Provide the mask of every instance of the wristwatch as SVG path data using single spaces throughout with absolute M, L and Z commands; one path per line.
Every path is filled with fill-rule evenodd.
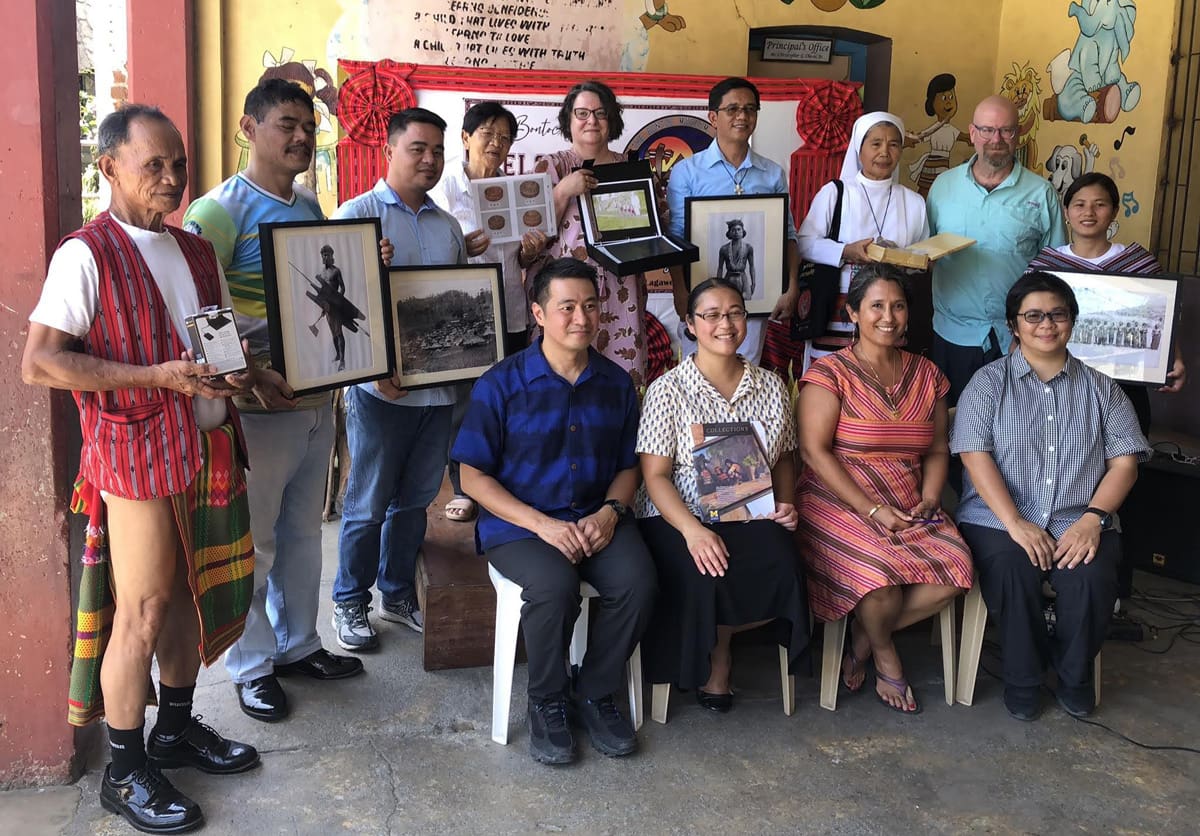
M 1112 528 L 1113 524 L 1113 518 L 1111 513 L 1102 509 L 1095 507 L 1087 507 L 1084 512 L 1086 514 L 1094 514 L 1098 516 L 1100 520 L 1100 525 L 1102 530 L 1108 530 Z
M 616 513 L 618 521 L 624 518 L 629 512 L 628 506 L 616 499 L 608 499 L 603 504 L 604 506 L 611 507 Z

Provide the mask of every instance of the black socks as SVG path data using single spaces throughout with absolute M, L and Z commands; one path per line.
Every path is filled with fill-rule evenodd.
M 173 737 L 183 732 L 191 721 L 194 689 L 194 684 L 186 687 L 172 687 L 160 683 L 159 694 L 159 706 L 156 724 L 152 732 L 161 737 Z
M 135 770 L 145 765 L 147 760 L 144 739 L 144 724 L 132 729 L 124 730 L 108 727 L 112 762 L 109 770 L 111 778 L 115 781 L 121 781 Z

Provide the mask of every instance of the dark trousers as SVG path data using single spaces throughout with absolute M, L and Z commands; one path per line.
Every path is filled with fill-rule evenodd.
M 985 352 L 984 348 L 963 346 L 948 342 L 934 332 L 931 359 L 947 378 L 951 386 L 946 400 L 949 408 L 955 407 L 960 396 L 974 374 L 986 364 L 998 359 L 1002 356 L 996 334 L 993 329 L 989 334 L 989 347 Z M 963 466 L 960 458 L 956 455 L 949 459 L 948 481 L 952 490 L 961 498 L 963 479 Z
M 963 346 L 948 342 L 935 332 L 933 336 L 931 359 L 947 378 L 950 384 L 950 390 L 947 397 L 947 407 L 954 407 L 973 374 L 987 364 L 1003 356 L 994 330 L 989 333 L 989 345 L 986 350 L 977 346 Z
M 528 693 L 531 701 L 566 694 L 569 680 L 564 660 L 580 607 L 579 581 L 585 580 L 599 591 L 598 608 L 589 631 L 589 645 L 579 673 L 577 691 L 583 698 L 594 699 L 610 695 L 620 687 L 625 663 L 645 631 L 657 592 L 655 566 L 632 518 L 620 521 L 608 546 L 577 564 L 571 564 L 559 550 L 538 539 L 525 539 L 494 547 L 485 556 L 503 575 L 522 587 L 521 623 L 528 660 Z
M 959 527 L 971 550 L 988 613 L 998 627 L 1003 660 L 1003 678 L 1006 685 L 1025 687 L 1041 685 L 1047 666 L 1055 667 L 1060 685 L 1079 692 L 1092 688 L 1092 661 L 1104 642 L 1116 598 L 1116 574 L 1120 553 L 1120 537 L 1115 531 L 1103 532 L 1095 559 L 1089 564 L 1082 563 L 1071 569 L 1052 568 L 1047 573 L 1032 564 L 1023 549 L 1003 530 L 965 523 Z M 1044 616 L 1043 577 L 1047 577 L 1056 593 L 1056 626 L 1053 638 L 1049 635 Z

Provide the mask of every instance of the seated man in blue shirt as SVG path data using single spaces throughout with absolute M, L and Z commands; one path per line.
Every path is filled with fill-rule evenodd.
M 620 686 L 624 664 L 643 634 L 656 593 L 655 567 L 628 510 L 639 481 L 635 449 L 639 402 L 628 373 L 589 347 L 599 327 L 599 303 L 595 269 L 575 258 L 562 258 L 549 263 L 532 281 L 532 314 L 545 333 L 531 347 L 502 361 L 479 379 L 451 455 L 461 466 L 462 487 L 482 508 L 477 524 L 477 544 L 493 566 L 523 589 L 522 625 L 529 663 L 530 754 L 540 763 L 565 764 L 575 760 L 575 744 L 567 722 L 568 674 L 563 660 L 580 607 L 579 580 L 585 580 L 599 591 L 600 610 L 591 627 L 591 643 L 576 683 L 580 712 L 594 747 L 607 756 L 624 756 L 637 750 L 634 730 L 610 696 Z

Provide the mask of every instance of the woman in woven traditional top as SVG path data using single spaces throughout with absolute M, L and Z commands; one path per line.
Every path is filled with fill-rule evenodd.
M 1045 247 L 1029 264 L 1028 270 L 1063 270 L 1150 275 L 1163 273 L 1163 269 L 1155 256 L 1137 243 L 1127 245 L 1110 240 L 1109 233 L 1120 206 L 1119 191 L 1114 181 L 1104 173 L 1090 172 L 1075 179 L 1064 194 L 1063 204 L 1071 234 L 1071 242 L 1058 247 Z M 1123 389 L 1134 405 L 1143 434 L 1149 434 L 1150 418 L 1150 400 L 1146 386 L 1122 385 Z M 1177 351 L 1172 369 L 1167 375 L 1168 383 L 1158 391 L 1173 393 L 1180 391 L 1186 379 L 1186 369 L 1181 353 Z
M 895 631 L 935 614 L 973 582 L 970 555 L 958 531 L 938 506 L 948 472 L 947 379 L 929 360 L 896 348 L 908 325 L 907 288 L 900 271 L 885 265 L 870 265 L 856 274 L 845 303 L 856 332 L 852 345 L 818 359 L 803 376 L 797 406 L 801 455 L 806 466 L 797 491 L 801 550 L 808 564 L 810 604 L 815 616 L 828 623 L 855 612 L 842 668 L 843 683 L 853 692 L 863 687 L 867 659 L 874 658 L 877 697 L 888 707 L 908 714 L 921 708 L 906 678 L 892 637 Z

